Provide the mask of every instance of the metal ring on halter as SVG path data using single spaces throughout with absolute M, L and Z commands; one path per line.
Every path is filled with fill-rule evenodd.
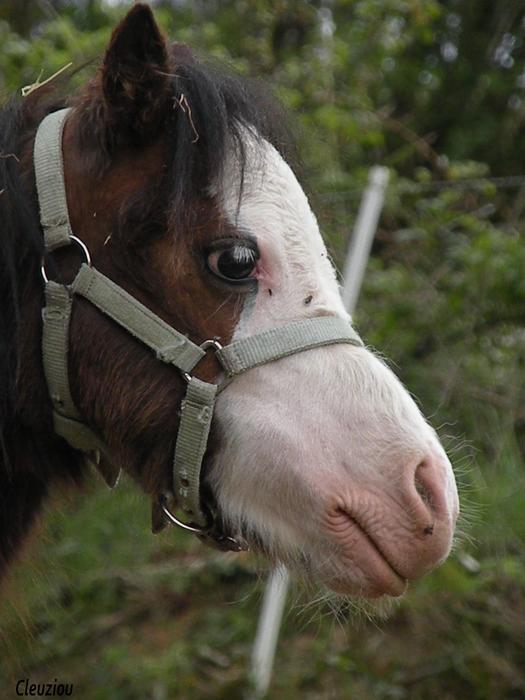
M 91 267 L 91 258 L 87 246 L 77 237 L 73 235 L 69 236 L 70 241 L 75 242 L 81 249 L 85 257 L 85 263 Z M 49 281 L 45 268 L 45 255 L 42 259 L 41 268 L 41 273 L 45 283 L 47 284 Z
M 208 339 L 204 341 L 200 344 L 200 348 L 206 351 L 207 349 L 212 348 L 216 351 L 222 350 L 223 346 L 220 342 L 214 338 L 212 339 Z M 188 372 L 182 371 L 182 375 L 186 382 L 189 383 L 192 377 Z
M 185 530 L 195 533 L 204 535 L 207 532 L 208 528 L 190 525 L 178 519 L 169 509 L 166 504 L 168 499 L 165 495 L 161 495 L 159 499 L 159 503 L 162 510 L 171 523 Z
M 215 530 L 212 518 L 212 524 L 205 527 L 201 527 L 190 525 L 178 519 L 169 509 L 166 504 L 172 498 L 164 494 L 159 497 L 159 504 L 164 514 L 168 519 L 170 523 L 195 534 L 203 541 L 214 547 L 223 551 L 236 551 L 234 552 L 247 551 L 249 548 L 247 543 L 243 538 L 230 536 Z

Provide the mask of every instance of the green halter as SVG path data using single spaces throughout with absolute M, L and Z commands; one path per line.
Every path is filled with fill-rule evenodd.
M 42 264 L 46 304 L 43 310 L 43 365 L 53 408 L 54 430 L 74 448 L 92 456 L 101 453 L 109 460 L 109 450 L 93 429 L 85 424 L 74 404 L 69 387 L 68 357 L 70 315 L 75 296 L 81 296 L 154 352 L 157 359 L 178 369 L 188 384 L 182 405 L 173 463 L 173 486 L 169 493 L 160 495 L 153 508 L 153 530 L 158 531 L 169 521 L 196 533 L 203 541 L 225 549 L 240 549 L 243 544 L 221 532 L 209 506 L 203 504 L 200 489 L 202 461 L 206 450 L 217 392 L 223 389 L 236 376 L 252 368 L 305 350 L 335 343 L 348 343 L 361 346 L 362 342 L 349 323 L 342 318 L 331 316 L 298 320 L 234 342 L 224 347 L 215 340 L 207 340 L 200 347 L 166 323 L 123 289 L 91 266 L 89 252 L 83 242 L 72 234 L 68 213 L 62 160 L 62 131 L 69 108 L 47 115 L 38 128 L 34 149 L 34 165 L 46 254 L 73 243 L 80 246 L 86 258 L 72 284 L 64 285 L 48 279 Z M 208 348 L 213 348 L 226 377 L 218 384 L 203 382 L 192 374 Z M 173 515 L 169 507 L 175 503 L 186 513 L 192 524 L 183 523 Z M 115 485 L 119 470 L 105 468 L 104 476 L 110 485 Z

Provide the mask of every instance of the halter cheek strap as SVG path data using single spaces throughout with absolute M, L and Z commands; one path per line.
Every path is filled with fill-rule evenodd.
M 54 431 L 75 448 L 90 456 L 103 454 L 101 471 L 109 485 L 115 485 L 119 470 L 112 468 L 109 448 L 93 429 L 85 424 L 70 395 L 68 363 L 70 317 L 75 296 L 81 296 L 152 351 L 157 359 L 176 368 L 187 382 L 187 390 L 181 405 L 179 426 L 175 442 L 171 491 L 154 500 L 152 518 L 153 531 L 158 531 L 171 522 L 195 533 L 204 541 L 220 548 L 237 550 L 244 547 L 242 542 L 224 534 L 209 507 L 204 506 L 201 496 L 201 468 L 208 441 L 217 393 L 237 376 L 253 368 L 308 349 L 339 343 L 363 346 L 362 341 L 347 321 L 338 317 L 321 317 L 299 320 L 235 341 L 224 347 L 216 340 L 207 340 L 200 346 L 162 320 L 125 290 L 91 266 L 88 249 L 72 233 L 68 213 L 63 169 L 62 146 L 63 125 L 69 110 L 64 109 L 47 116 L 40 125 L 35 139 L 34 164 L 46 254 L 73 243 L 80 246 L 86 258 L 72 284 L 63 285 L 48 279 L 43 260 L 42 271 L 45 283 L 45 307 L 43 311 L 43 365 L 53 408 Z M 224 371 L 225 379 L 221 384 L 203 382 L 192 373 L 211 347 Z M 176 503 L 191 522 L 182 522 L 171 512 Z

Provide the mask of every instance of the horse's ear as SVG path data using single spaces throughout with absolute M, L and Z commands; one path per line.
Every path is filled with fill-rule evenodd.
M 102 71 L 102 89 L 110 126 L 118 130 L 120 137 L 127 136 L 132 138 L 145 137 L 154 132 L 169 103 L 170 91 L 168 54 L 166 43 L 148 5 L 136 4 L 113 32 L 104 60 Z

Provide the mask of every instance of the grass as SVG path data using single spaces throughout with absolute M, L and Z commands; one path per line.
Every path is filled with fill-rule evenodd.
M 170 530 L 156 537 L 149 533 L 149 507 L 143 496 L 126 480 L 112 493 L 94 480 L 88 491 L 59 501 L 60 505 L 51 507 L 36 543 L 12 576 L 9 599 L 0 612 L 1 645 L 0 698 L 15 698 L 16 679 L 29 677 L 33 682 L 73 682 L 74 696 L 91 700 L 249 698 L 247 669 L 264 582 L 251 555 L 217 554 L 181 532 Z M 385 621 L 371 620 L 343 606 L 336 617 L 328 608 L 309 607 L 304 592 L 294 592 L 282 631 L 270 698 L 329 698 L 441 700 L 463 698 L 484 700 L 525 698 L 525 471 L 517 448 L 510 442 L 498 455 L 498 469 L 488 464 L 464 474 L 462 492 L 478 506 L 469 526 L 470 540 L 461 542 L 445 566 L 414 586 Z

